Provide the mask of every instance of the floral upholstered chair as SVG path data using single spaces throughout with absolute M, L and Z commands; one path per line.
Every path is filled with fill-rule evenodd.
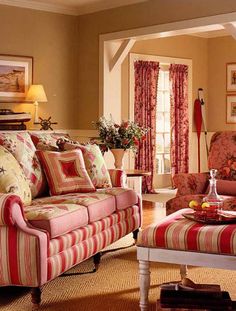
M 223 132 L 217 132 L 212 136 L 209 153 L 208 164 L 209 169 L 218 169 L 217 180 L 217 191 L 223 200 L 223 209 L 228 210 L 236 210 L 236 131 L 225 131 Z M 176 174 L 173 179 L 174 186 L 177 188 L 177 192 L 176 197 L 168 201 L 166 205 L 167 214 L 170 214 L 180 209 L 188 207 L 188 205 L 191 200 L 195 200 L 201 203 L 202 199 L 208 193 L 209 177 L 209 173 L 205 172 L 206 173 L 194 173 Z

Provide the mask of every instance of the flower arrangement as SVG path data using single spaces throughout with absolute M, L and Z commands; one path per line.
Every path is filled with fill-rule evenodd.
M 145 140 L 146 133 L 149 130 L 140 126 L 136 123 L 132 121 L 122 121 L 120 125 L 114 122 L 111 116 L 109 120 L 104 117 L 102 117 L 94 124 L 99 133 L 99 136 L 106 150 L 111 149 L 125 149 L 123 150 L 131 149 L 134 151 L 136 151 L 138 147 L 141 140 Z

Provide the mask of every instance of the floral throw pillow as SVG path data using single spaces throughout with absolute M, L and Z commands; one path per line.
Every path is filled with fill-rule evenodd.
M 59 151 L 59 147 L 57 144 L 58 139 L 64 139 L 67 137 L 63 134 L 59 133 L 40 133 L 30 132 L 30 135 L 33 142 L 37 150 L 44 150 L 55 151 Z
M 31 202 L 31 192 L 28 181 L 22 169 L 17 161 L 11 153 L 2 146 L 0 146 L 0 193 L 14 193 L 20 197 L 24 205 L 29 205 Z
M 105 162 L 101 151 L 98 145 L 94 144 L 81 145 L 79 142 L 70 141 L 65 141 L 61 143 L 61 147 L 64 150 L 80 149 L 82 151 L 86 169 L 91 180 L 93 184 L 96 188 L 103 188 L 112 187 L 111 178 L 110 180 L 110 175 Z
M 83 158 L 82 151 L 78 149 L 64 152 L 41 151 L 37 150 L 37 155 L 38 155 L 42 164 L 49 186 L 51 195 L 57 195 L 70 193 L 81 192 L 91 192 L 96 191 L 90 179 L 86 170 Z
M 103 188 L 112 187 L 112 185 L 109 172 L 106 165 L 104 158 L 98 145 L 94 144 L 89 144 L 84 146 L 80 145 L 79 147 L 82 151 L 85 163 L 86 168 L 89 175 L 93 184 L 96 188 Z
M 15 158 L 22 168 L 26 177 L 29 181 L 30 189 L 31 189 L 32 197 L 34 198 L 41 195 L 45 192 L 47 186 L 45 177 L 39 161 L 35 153 L 36 149 L 31 139 L 29 134 L 26 132 L 4 132 L 0 134 L 0 144 L 10 152 Z

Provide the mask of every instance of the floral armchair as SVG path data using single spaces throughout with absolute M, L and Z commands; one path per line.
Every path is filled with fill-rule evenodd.
M 223 132 L 217 132 L 212 136 L 209 153 L 208 164 L 209 169 L 213 168 L 218 170 L 217 179 L 217 188 L 218 194 L 220 194 L 223 200 L 223 209 L 228 210 L 236 210 L 236 131 L 225 131 Z M 174 185 L 177 189 L 176 197 L 167 202 L 166 207 L 167 215 L 172 213 L 182 208 L 186 208 L 191 200 L 195 200 L 200 203 L 205 195 L 208 193 L 209 177 L 209 173 L 206 172 L 202 173 L 194 173 L 176 174 L 173 178 Z

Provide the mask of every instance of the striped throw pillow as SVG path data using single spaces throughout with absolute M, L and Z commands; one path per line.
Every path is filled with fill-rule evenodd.
M 82 192 L 92 192 L 96 190 L 92 183 L 85 168 L 82 151 L 78 149 L 74 150 L 62 152 L 43 151 L 39 150 L 37 153 L 42 165 L 49 185 L 51 195 L 56 195 L 69 193 Z

